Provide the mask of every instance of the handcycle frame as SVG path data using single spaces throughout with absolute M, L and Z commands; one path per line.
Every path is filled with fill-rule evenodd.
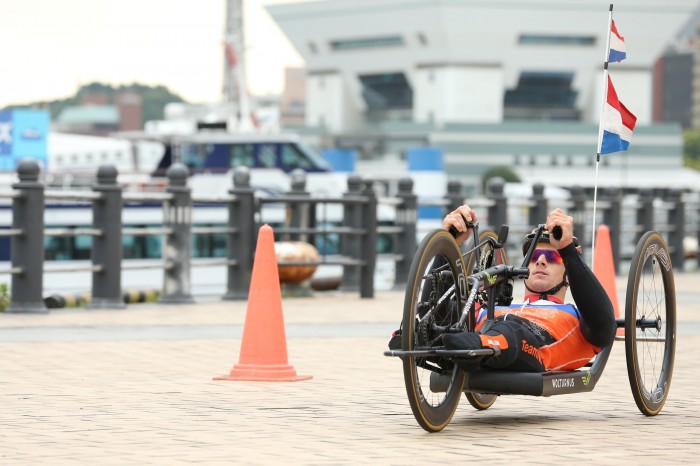
M 649 250 L 653 245 L 655 253 L 666 268 L 663 278 L 664 296 L 667 291 L 674 295 L 670 301 L 664 297 L 664 317 L 668 319 L 665 338 L 658 339 L 635 336 L 623 338 L 626 342 L 628 373 L 637 405 L 644 415 L 655 415 L 660 411 L 667 395 L 671 377 L 675 347 L 675 293 L 672 270 L 665 243 L 657 232 L 649 232 L 641 238 L 634 256 L 632 269 L 644 268 L 650 253 L 641 260 L 643 246 Z M 613 344 L 603 348 L 589 364 L 578 370 L 534 373 L 498 370 L 481 367 L 469 373 L 442 371 L 431 368 L 430 387 L 431 392 L 446 392 L 454 389 L 449 385 L 463 377 L 462 391 L 469 397 L 488 395 L 483 404 L 478 400 L 469 402 L 477 409 L 487 409 L 495 399 L 495 395 L 517 395 L 548 396 L 592 391 L 600 378 L 608 360 Z M 487 311 L 487 320 L 494 319 L 497 302 L 503 294 L 504 288 L 514 279 L 526 279 L 529 275 L 528 265 L 546 225 L 539 225 L 520 268 L 504 264 L 488 266 L 480 270 L 476 269 L 466 276 L 453 276 L 454 284 L 440 295 L 435 304 L 422 318 L 435 311 L 457 293 L 463 303 L 458 321 L 446 327 L 432 324 L 431 330 L 438 334 L 474 330 L 475 309 L 474 304 L 478 300 Z M 497 348 L 473 350 L 450 350 L 430 344 L 419 348 L 405 349 L 407 340 L 403 339 L 403 349 L 385 351 L 385 355 L 403 359 L 406 378 L 406 361 L 446 360 L 453 362 L 461 358 L 483 358 L 500 354 Z M 636 342 L 665 341 L 663 365 L 659 380 L 663 386 L 648 393 L 645 380 L 640 376 L 635 348 Z M 474 263 L 481 265 L 481 249 L 487 242 L 494 252 L 504 247 L 508 231 L 507 225 L 502 226 L 497 239 L 487 234 L 481 242 L 477 224 L 467 223 L 471 229 L 474 247 L 465 253 L 458 252 L 461 259 L 472 252 L 476 259 Z M 637 329 L 661 332 L 662 324 L 660 317 L 650 318 L 638 315 L 632 319 L 616 319 L 617 327 L 634 334 Z M 454 406 L 452 413 L 438 412 L 437 421 L 418 413 L 407 378 L 407 389 L 414 413 L 420 425 L 430 432 L 441 430 L 448 423 L 458 402 L 450 401 Z M 627 293 L 636 295 L 640 271 L 631 269 L 630 277 L 634 271 L 634 283 L 629 283 Z M 431 274 L 449 273 L 446 264 L 430 270 Z M 630 314 L 630 306 L 638 301 L 636 297 L 627 304 L 626 314 L 635 316 L 633 308 Z M 444 236 L 445 232 L 436 230 L 431 234 Z M 419 270 L 412 267 L 413 279 Z M 420 258 L 419 250 L 413 264 Z M 430 278 L 423 275 L 422 280 Z M 669 346 L 667 338 L 672 340 Z

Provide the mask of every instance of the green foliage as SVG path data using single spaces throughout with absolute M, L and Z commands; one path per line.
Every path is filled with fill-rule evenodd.
M 82 95 L 87 94 L 105 94 L 109 104 L 114 104 L 115 100 L 115 95 L 120 91 L 130 90 L 135 92 L 142 97 L 142 109 L 143 121 L 156 120 L 162 119 L 164 106 L 168 103 L 175 102 L 185 102 L 180 96 L 171 92 L 165 87 L 160 85 L 154 87 L 137 83 L 127 85 L 113 86 L 107 84 L 96 82 L 81 86 L 74 96 L 62 99 L 50 101 L 42 101 L 26 104 L 9 106 L 7 109 L 24 108 L 28 107 L 45 109 L 50 111 L 52 119 L 56 118 L 64 108 L 79 105 Z
M 684 165 L 688 167 L 700 170 L 700 129 L 692 129 L 684 132 Z
M 508 166 L 494 166 L 486 171 L 482 176 L 482 192 L 486 192 L 489 180 L 495 177 L 499 177 L 503 178 L 507 182 L 520 182 L 521 180 L 517 174 Z
M 4 312 L 10 304 L 10 297 L 9 288 L 6 283 L 0 283 L 0 312 Z

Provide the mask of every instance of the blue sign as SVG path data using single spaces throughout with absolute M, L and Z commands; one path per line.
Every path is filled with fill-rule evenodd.
M 50 117 L 48 112 L 39 110 L 19 109 L 7 111 L 0 111 L 0 171 L 11 171 L 15 169 L 18 162 L 24 158 L 33 158 L 42 166 L 46 166 L 48 155 L 48 137 L 50 126 Z
M 442 148 L 432 147 L 412 147 L 407 150 L 408 171 L 444 171 L 444 151 Z
M 0 111 L 0 156 L 11 155 L 12 151 L 12 112 L 8 111 Z
M 357 155 L 356 150 L 346 149 L 327 149 L 322 152 L 322 155 L 327 162 L 332 166 L 335 171 L 340 172 L 354 172 L 356 163 Z

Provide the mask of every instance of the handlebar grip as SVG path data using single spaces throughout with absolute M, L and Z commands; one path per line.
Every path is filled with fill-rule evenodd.
M 552 235 L 554 239 L 558 241 L 561 240 L 562 236 L 562 228 L 559 226 L 555 226 L 552 230 Z
M 455 227 L 454 226 L 450 226 L 448 230 L 451 236 L 456 239 L 459 233 Z
M 526 267 L 515 267 L 511 266 L 510 268 L 509 266 L 509 277 L 528 278 L 529 276 L 529 269 Z
M 448 231 L 455 240 L 460 233 L 454 226 L 450 226 L 448 230 Z M 467 221 L 464 215 L 460 214 L 467 228 L 473 228 L 475 223 Z

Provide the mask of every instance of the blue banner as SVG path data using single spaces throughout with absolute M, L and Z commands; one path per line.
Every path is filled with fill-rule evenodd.
M 322 152 L 322 155 L 327 162 L 332 166 L 335 171 L 342 172 L 354 172 L 355 170 L 357 155 L 357 151 L 350 149 L 327 149 Z
M 444 151 L 442 148 L 432 147 L 414 147 L 407 149 L 408 171 L 444 171 L 445 167 L 444 162 Z
M 50 117 L 48 112 L 40 110 L 21 109 L 6 111 L 0 111 L 0 171 L 13 171 L 20 160 L 24 158 L 31 158 L 36 160 L 42 167 L 46 167 L 48 155 L 48 136 L 50 128 Z

